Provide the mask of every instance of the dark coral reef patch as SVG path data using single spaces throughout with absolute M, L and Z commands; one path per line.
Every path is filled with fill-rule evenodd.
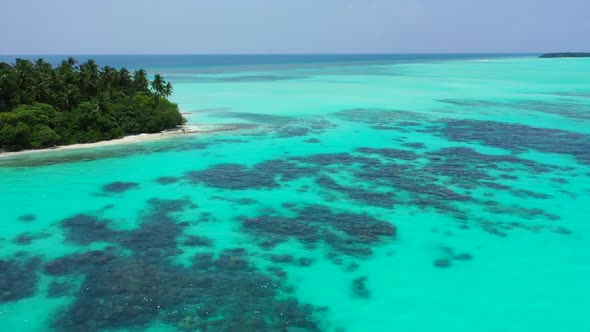
M 366 276 L 363 276 L 353 280 L 351 286 L 351 292 L 353 296 L 353 297 L 365 299 L 369 298 L 371 296 L 371 292 L 367 289 L 366 283 L 368 279 Z
M 329 246 L 335 251 L 352 256 L 368 256 L 372 254 L 371 245 L 393 239 L 396 233 L 396 228 L 391 223 L 374 218 L 368 215 L 349 212 L 333 212 L 329 207 L 315 205 L 302 208 L 296 217 L 292 218 L 275 215 L 264 215 L 253 218 L 244 218 L 243 225 L 245 230 L 260 239 L 259 244 L 265 247 L 271 247 L 277 244 L 287 241 L 291 238 L 296 239 L 305 245 L 322 243 Z
M 221 164 L 202 171 L 191 171 L 186 174 L 186 178 L 191 182 L 196 184 L 203 183 L 208 186 L 227 189 L 240 190 L 255 188 L 271 188 L 278 187 L 274 177 L 263 174 L 259 174 L 254 170 L 249 169 L 243 165 L 237 164 Z
M 38 257 L 24 259 L 0 260 L 0 303 L 16 301 L 33 296 L 37 288 L 38 276 L 38 271 L 41 261 L 42 260 Z
M 16 237 L 13 241 L 15 244 L 20 245 L 28 245 L 37 240 L 44 239 L 51 237 L 51 234 L 47 233 L 23 233 Z
M 294 163 L 286 160 L 278 159 L 263 162 L 250 167 L 239 164 L 222 164 L 216 165 L 204 170 L 187 172 L 184 177 L 189 183 L 198 184 L 202 183 L 211 187 L 236 190 L 255 189 L 270 189 L 279 187 L 279 181 L 284 181 L 291 180 L 309 174 L 311 170 L 298 166 Z
M 63 282 L 53 281 L 49 286 L 47 294 L 48 299 L 49 298 L 57 298 L 70 295 L 73 294 L 74 289 L 74 285 L 72 283 L 68 282 Z
M 321 331 L 312 317 L 314 307 L 300 304 L 294 299 L 278 300 L 277 295 L 282 282 L 259 271 L 246 259 L 247 253 L 241 250 L 224 252 L 218 259 L 198 259 L 192 267 L 175 266 L 164 260 L 157 262 L 135 257 L 117 257 L 92 264 L 74 265 L 70 273 L 83 273 L 85 277 L 74 302 L 70 308 L 54 322 L 54 328 L 61 331 L 97 330 L 142 327 L 158 318 L 183 329 L 190 320 L 196 329 L 206 329 L 267 331 L 279 331 L 292 327 L 298 327 L 313 331 Z
M 490 224 L 489 220 L 484 220 L 479 216 L 470 215 L 470 207 L 476 207 L 504 218 L 508 216 L 515 218 L 558 220 L 558 216 L 538 207 L 530 209 L 492 201 L 488 192 L 481 198 L 473 194 L 474 189 L 484 189 L 506 192 L 520 199 L 542 200 L 551 198 L 550 194 L 518 187 L 521 183 L 515 173 L 543 174 L 563 173 L 564 167 L 546 164 L 508 154 L 485 154 L 468 147 L 452 147 L 419 153 L 415 151 L 388 147 L 373 148 L 361 147 L 355 149 L 353 153 L 324 153 L 270 160 L 249 166 L 238 164 L 213 165 L 208 169 L 186 173 L 184 179 L 190 183 L 201 184 L 216 188 L 239 190 L 252 189 L 278 189 L 289 181 L 302 178 L 313 179 L 320 187 L 328 192 L 326 200 L 332 202 L 342 198 L 379 208 L 392 209 L 400 205 L 446 214 L 459 221 L 461 229 L 469 229 L 468 223 Z M 263 220 L 276 219 L 279 224 L 285 217 L 269 213 Z M 441 121 L 431 129 L 441 134 Z M 309 192 L 309 187 L 304 186 L 298 191 Z M 484 231 L 499 229 L 485 226 Z M 272 241 L 265 241 L 267 247 L 272 246 Z M 392 117 L 408 115 L 395 113 Z M 369 123 L 379 118 L 370 118 Z
M 439 268 L 447 268 L 451 266 L 452 264 L 450 259 L 444 258 L 440 258 L 433 261 L 433 265 Z
M 312 306 L 299 303 L 296 299 L 278 295 L 286 287 L 279 271 L 269 274 L 258 269 L 250 260 L 250 255 L 245 249 L 239 248 L 223 251 L 216 259 L 212 253 L 202 253 L 195 255 L 190 266 L 172 264 L 172 258 L 180 253 L 177 242 L 184 237 L 191 245 L 212 245 L 206 238 L 183 235 L 183 226 L 176 214 L 194 206 L 188 199 L 172 200 L 150 199 L 148 210 L 143 214 L 140 226 L 136 230 L 114 232 L 108 228 L 108 223 L 85 215 L 78 215 L 67 219 L 62 223 L 69 239 L 78 243 L 91 243 L 97 241 L 108 241 L 113 244 L 104 249 L 73 254 L 45 263 L 44 271 L 47 275 L 61 278 L 71 276 L 84 275 L 80 284 L 69 288 L 57 281 L 52 284 L 48 296 L 55 297 L 73 294 L 74 302 L 52 322 L 52 327 L 58 331 L 91 331 L 132 328 L 144 328 L 156 320 L 165 321 L 181 330 L 260 331 L 284 331 L 297 328 L 307 331 L 321 331 L 314 317 L 316 309 Z M 83 237 L 70 229 L 79 226 L 91 234 Z
M 215 244 L 213 240 L 204 237 L 193 235 L 189 235 L 185 241 L 184 240 L 183 245 L 187 246 L 206 247 L 214 247 Z
M 139 183 L 133 182 L 113 182 L 103 186 L 103 191 L 110 194 L 117 193 L 122 193 L 132 189 L 138 188 L 139 187 Z
M 33 214 L 29 213 L 27 214 L 21 215 L 18 219 L 19 221 L 24 222 L 31 222 L 36 220 L 38 218 Z
M 566 101 L 562 100 L 557 102 L 553 101 L 529 100 L 525 100 L 509 102 L 505 102 L 481 100 L 459 99 L 442 99 L 438 101 L 452 105 L 462 107 L 474 109 L 481 108 L 489 109 L 492 108 L 508 108 L 519 109 L 534 112 L 538 112 L 563 116 L 569 118 L 576 119 L 589 120 L 590 116 L 587 111 L 587 105 L 583 103 L 573 102 L 570 100 Z M 577 93 L 567 94 L 566 92 L 565 96 L 578 96 L 585 97 L 584 93 Z
M 193 204 L 187 199 L 168 200 L 153 198 L 148 201 L 151 208 L 143 217 L 143 221 L 139 229 L 129 232 L 125 232 L 121 237 L 120 241 L 121 245 L 133 251 L 135 255 L 148 260 L 158 260 L 177 255 L 181 253 L 181 250 L 177 248 L 177 239 L 182 233 L 183 228 L 178 220 L 174 217 L 174 213 L 179 213 Z
M 180 179 L 181 178 L 166 176 L 162 177 L 160 177 L 155 180 L 158 184 L 165 185 L 167 185 L 175 183 L 179 181 Z
M 473 256 L 469 253 L 456 253 L 454 249 L 446 246 L 441 248 L 443 253 L 442 257 L 438 258 L 433 261 L 433 266 L 440 268 L 448 268 L 452 266 L 452 261 L 469 261 L 473 259 Z
M 561 154 L 573 156 L 580 164 L 590 165 L 590 135 L 568 131 L 556 129 L 534 127 L 526 125 L 489 121 L 467 120 L 446 120 L 441 133 L 449 140 L 461 142 L 480 142 L 483 144 L 516 152 L 524 152 L 528 150 L 535 150 L 540 152 Z
M 432 117 L 423 113 L 401 110 L 376 109 L 366 108 L 358 108 L 354 109 L 344 110 L 336 113 L 336 116 L 345 120 L 360 123 L 370 124 L 374 126 L 389 126 L 389 129 L 397 129 L 397 126 L 420 126 L 422 122 L 427 121 L 432 119 Z
M 95 242 L 110 242 L 116 240 L 118 233 L 110 229 L 108 225 L 110 221 L 97 218 L 97 217 L 85 214 L 78 214 L 62 221 L 60 225 L 64 231 L 66 239 L 71 242 L 76 244 L 85 245 Z

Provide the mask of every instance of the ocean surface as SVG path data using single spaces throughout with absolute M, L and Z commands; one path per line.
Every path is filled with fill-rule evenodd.
M 161 141 L 104 148 L 34 154 L 0 160 L 0 331 L 281 331 L 288 332 L 447 331 L 590 332 L 590 68 L 590 59 L 539 59 L 531 55 L 345 55 L 221 56 L 95 56 L 100 65 L 143 67 L 174 82 L 174 99 L 193 124 L 232 124 L 235 130 L 170 138 Z M 50 56 L 56 64 L 63 56 Z

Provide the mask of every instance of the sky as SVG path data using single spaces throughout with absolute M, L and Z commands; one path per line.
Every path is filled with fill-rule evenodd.
M 143 54 L 308 53 L 527 53 L 569 51 L 590 51 L 590 0 L 0 0 L 0 54 Z

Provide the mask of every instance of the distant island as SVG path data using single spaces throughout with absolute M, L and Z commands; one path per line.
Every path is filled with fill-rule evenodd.
M 540 58 L 575 58 L 590 57 L 590 52 L 565 52 L 563 53 L 549 53 L 541 55 Z
M 173 91 L 171 84 L 157 73 L 150 83 L 146 71 L 142 69 L 136 70 L 132 73 L 125 68 L 118 69 L 108 66 L 101 68 L 92 60 L 78 65 L 74 58 L 68 58 L 55 68 L 41 58 L 34 62 L 17 58 L 14 64 L 0 63 L 0 151 L 18 151 L 28 149 L 39 149 L 81 143 L 90 143 L 114 139 L 133 134 L 154 133 L 173 128 L 186 123 L 177 105 L 168 100 Z

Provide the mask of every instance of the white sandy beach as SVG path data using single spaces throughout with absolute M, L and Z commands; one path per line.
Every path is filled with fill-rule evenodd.
M 65 145 L 45 149 L 27 150 L 12 152 L 0 152 L 0 158 L 14 157 L 27 155 L 61 151 L 85 149 L 122 145 L 139 143 L 158 140 L 175 137 L 182 135 L 202 133 L 207 133 L 232 130 L 236 129 L 236 127 L 231 125 L 219 125 L 203 124 L 201 125 L 191 125 L 183 126 L 175 130 L 169 130 L 158 133 L 132 135 L 117 139 L 92 143 Z

